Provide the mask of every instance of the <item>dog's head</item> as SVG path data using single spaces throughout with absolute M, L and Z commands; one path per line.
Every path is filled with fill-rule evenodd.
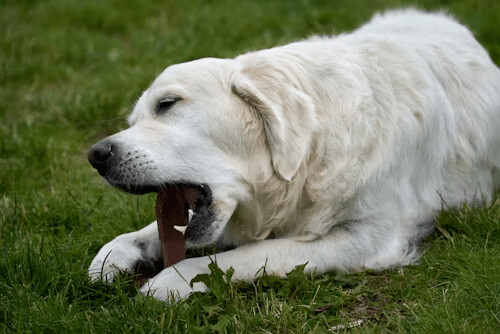
M 202 59 L 167 68 L 140 97 L 128 119 L 130 127 L 95 144 L 89 151 L 89 161 L 110 184 L 128 192 L 139 194 L 156 191 L 167 185 L 187 185 L 191 187 L 203 186 L 202 200 L 186 230 L 185 238 L 188 246 L 202 246 L 216 242 L 240 202 L 253 200 L 249 185 L 253 180 L 270 177 L 273 173 L 285 182 L 291 181 L 307 153 L 314 124 L 313 107 L 310 98 L 295 88 L 286 86 L 281 82 L 275 82 L 273 87 L 261 87 L 272 84 L 272 77 L 261 77 L 259 73 L 247 72 L 239 60 Z

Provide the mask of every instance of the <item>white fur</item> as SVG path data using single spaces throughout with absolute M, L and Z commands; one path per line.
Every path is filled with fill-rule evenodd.
M 203 59 L 167 68 L 141 97 L 130 117 L 132 127 L 111 137 L 138 158 L 142 165 L 129 173 L 117 168 L 115 177 L 131 184 L 159 184 L 181 180 L 209 184 L 213 192 L 217 218 L 211 235 L 198 246 L 218 241 L 240 247 L 218 254 L 214 257 L 223 271 L 233 267 L 235 280 L 251 280 L 259 275 L 264 264 L 268 274 L 283 275 L 298 265 L 307 263 L 306 270 L 321 272 L 333 270 L 350 271 L 366 268 L 377 270 L 410 264 L 419 258 L 417 244 L 432 228 L 432 221 L 444 202 L 453 208 L 466 201 L 489 200 L 499 185 L 500 149 L 500 71 L 466 28 L 445 14 L 403 10 L 377 15 L 367 24 L 352 33 L 330 38 L 319 37 L 267 50 L 249 53 L 233 59 Z M 120 236 L 103 247 L 89 267 L 91 277 L 111 280 L 118 271 L 130 271 L 137 259 L 156 260 L 160 254 L 157 230 L 154 223 L 139 231 Z M 202 291 L 206 288 L 199 282 L 191 289 L 188 284 L 193 277 L 208 270 L 209 257 L 185 259 L 172 268 L 167 268 L 143 286 L 141 292 L 168 301 L 170 293 L 185 299 L 193 290 Z M 183 97 L 165 115 L 153 113 L 158 99 L 169 95 Z M 144 250 L 136 248 L 138 240 L 150 243 Z

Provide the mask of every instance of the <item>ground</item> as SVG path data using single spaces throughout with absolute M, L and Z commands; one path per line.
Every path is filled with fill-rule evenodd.
M 126 126 L 125 117 L 140 94 L 160 71 L 170 64 L 207 56 L 230 57 L 249 50 L 264 48 L 317 34 L 330 34 L 350 30 L 365 21 L 377 10 L 412 5 L 429 9 L 446 9 L 469 26 L 496 62 L 500 63 L 500 2 L 492 0 L 422 1 L 381 0 L 339 1 L 228 1 L 55 0 L 49 1 L 5 0 L 0 3 L 0 225 L 0 332 L 52 332 L 69 333 L 134 332 L 316 333 L 333 332 L 500 333 L 500 200 L 479 209 L 446 210 L 438 219 L 438 229 L 424 242 L 421 264 L 402 269 L 374 273 L 305 275 L 299 266 L 286 280 L 266 276 L 252 284 L 228 282 L 229 273 L 222 273 L 214 266 L 211 276 L 200 277 L 212 288 L 208 294 L 195 294 L 186 301 L 170 306 L 139 295 L 125 276 L 111 286 L 89 283 L 86 268 L 101 246 L 118 234 L 138 229 L 154 219 L 154 195 L 134 196 L 122 193 L 106 185 L 86 161 L 86 151 L 92 143 Z

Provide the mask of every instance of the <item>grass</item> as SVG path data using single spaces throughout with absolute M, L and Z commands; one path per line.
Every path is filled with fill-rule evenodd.
M 500 198 L 487 207 L 445 211 L 438 219 L 438 229 L 423 245 L 426 250 L 420 264 L 399 270 L 374 273 L 307 275 L 299 267 L 285 280 L 267 276 L 253 283 L 233 283 L 215 267 L 205 280 L 211 291 L 205 294 L 196 294 L 182 303 L 168 305 L 138 295 L 126 277 L 110 286 L 89 283 L 86 274 L 88 264 L 101 246 L 118 234 L 138 229 L 153 219 L 154 196 L 134 196 L 121 193 L 105 185 L 86 161 L 86 151 L 92 143 L 126 126 L 125 118 L 135 100 L 161 70 L 170 64 L 207 56 L 230 57 L 249 50 L 263 48 L 316 34 L 336 33 L 354 28 L 380 9 L 413 5 L 425 8 L 449 10 L 470 27 L 498 65 L 500 61 L 500 2 L 487 0 L 427 1 L 409 2 L 400 0 L 320 1 L 151 1 L 129 0 L 48 1 L 7 0 L 0 2 L 0 287 L 0 332 L 98 333 L 102 332 L 235 333 L 324 333 L 336 325 L 339 332 L 496 333 L 500 332 Z

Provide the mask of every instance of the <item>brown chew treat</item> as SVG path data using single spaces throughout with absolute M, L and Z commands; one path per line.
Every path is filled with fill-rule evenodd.
M 184 186 L 169 186 L 158 192 L 156 204 L 156 212 L 159 235 L 162 247 L 163 265 L 165 268 L 178 262 L 185 258 L 185 245 L 184 238 L 182 233 L 174 229 L 173 225 L 183 226 L 187 225 L 189 216 L 188 209 L 193 207 L 199 192 L 199 188 Z

